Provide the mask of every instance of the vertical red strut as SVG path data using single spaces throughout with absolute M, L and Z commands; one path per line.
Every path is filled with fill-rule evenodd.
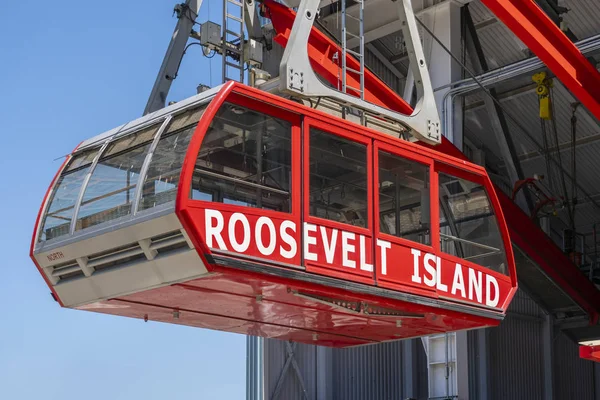
M 539 57 L 558 78 L 596 118 L 600 120 L 600 74 L 571 41 L 533 0 L 483 0 L 481 1 L 526 45 Z
M 530 219 L 514 202 L 499 189 L 495 188 L 513 241 L 537 263 L 541 270 L 566 292 L 588 315 L 591 323 L 597 323 L 600 313 L 600 292 L 579 270 Z M 335 53 L 342 54 L 339 46 L 325 35 L 313 27 L 309 40 L 307 51 L 314 70 L 323 78 L 335 86 L 341 78 L 337 74 L 341 69 L 333 59 Z M 365 76 L 365 87 L 369 89 L 369 97 L 365 96 L 366 100 L 402 113 L 411 114 L 413 110 L 402 98 L 374 75 Z M 272 0 L 265 0 L 264 4 L 277 34 L 274 40 L 284 47 L 287 43 L 296 14 L 290 9 Z M 435 146 L 423 145 L 457 158 L 466 159 L 463 153 L 443 136 L 442 143 Z M 582 59 L 579 65 L 580 70 L 591 66 L 571 42 L 571 47 L 576 50 Z M 513 3 L 507 0 L 482 0 L 486 3 L 492 3 L 500 7 L 505 3 Z M 558 66 L 570 72 L 577 71 L 576 67 Z M 600 90 L 600 77 L 597 77 L 597 86 L 588 90 Z M 536 37 L 532 32 L 538 32 L 542 28 L 538 27 L 527 34 Z M 530 0 L 514 0 L 514 2 L 530 3 Z M 553 32 L 558 36 L 563 33 L 555 27 L 558 32 Z M 352 61 L 356 62 L 353 57 L 349 56 Z M 577 58 L 573 54 L 569 58 Z M 552 23 L 548 18 L 547 23 Z M 582 81 L 581 76 L 578 82 Z

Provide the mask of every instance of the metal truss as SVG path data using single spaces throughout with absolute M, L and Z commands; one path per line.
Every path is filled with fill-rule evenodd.
M 368 87 L 369 80 L 365 80 L 364 99 L 331 88 L 320 80 L 311 65 L 309 51 L 319 51 L 311 47 L 309 40 L 315 19 L 319 10 L 320 0 L 302 0 L 300 4 L 280 66 L 280 90 L 301 97 L 325 97 L 399 123 L 407 129 L 412 136 L 426 143 L 437 144 L 441 141 L 440 121 L 426 62 L 419 36 L 417 25 L 410 0 L 397 0 L 398 12 L 409 56 L 411 69 L 415 77 L 418 101 L 412 113 L 408 115 L 392 110 L 372 100 L 380 97 L 373 87 Z M 352 74 L 347 74 L 345 83 L 358 88 L 360 84 Z M 333 50 L 340 58 L 342 51 L 338 45 Z M 349 54 L 348 64 L 359 64 Z

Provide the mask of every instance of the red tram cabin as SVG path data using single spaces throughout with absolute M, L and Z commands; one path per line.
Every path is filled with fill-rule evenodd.
M 369 129 L 239 83 L 230 82 L 83 142 L 67 159 L 51 185 L 41 207 L 31 245 L 31 256 L 61 306 L 143 319 L 337 347 L 351 346 L 458 330 L 499 325 L 517 288 L 514 260 L 507 229 L 498 200 L 484 168 Z

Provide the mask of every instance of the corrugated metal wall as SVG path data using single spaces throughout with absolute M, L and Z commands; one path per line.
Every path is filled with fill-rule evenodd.
M 295 369 L 293 364 L 290 364 L 287 370 L 282 374 L 285 365 L 288 357 L 287 346 L 288 342 L 279 340 L 269 339 L 265 339 L 265 392 L 267 399 L 272 399 L 278 383 L 281 378 L 281 387 L 279 395 L 275 398 L 285 400 L 304 400 L 305 398 L 300 380 Z M 291 344 L 294 348 L 294 359 L 297 364 L 302 380 L 305 389 L 309 399 L 316 399 L 317 387 L 316 379 L 319 372 L 319 368 L 316 357 L 317 353 L 317 346 L 301 344 Z
M 489 336 L 489 351 L 488 356 L 490 372 L 490 384 L 488 390 L 489 398 L 501 400 L 506 399 L 519 400 L 540 399 L 544 398 L 544 385 L 541 323 L 537 322 L 508 317 L 498 328 L 491 329 Z
M 313 400 L 319 399 L 318 393 L 324 391 L 319 386 L 319 373 L 326 373 L 327 363 L 331 365 L 330 376 L 323 384 L 331 385 L 329 392 L 332 400 L 389 400 L 406 398 L 403 382 L 403 346 L 401 341 L 391 342 L 346 349 L 332 349 L 328 354 L 329 359 L 325 362 L 317 356 L 318 350 L 317 346 L 298 344 L 294 352 L 306 391 L 307 397 L 305 397 L 296 372 L 291 364 L 283 376 L 282 372 L 287 358 L 286 342 L 272 339 L 265 339 L 265 376 L 266 398 L 272 399 L 279 380 L 282 379 L 281 388 L 276 399 L 294 400 L 307 398 Z M 427 399 L 427 365 L 426 356 L 420 339 L 415 339 L 417 343 L 415 355 L 417 370 L 412 372 L 417 375 L 415 388 L 418 400 Z
M 554 339 L 554 354 L 555 398 L 560 399 L 594 400 L 595 396 L 594 365 L 593 362 L 581 359 L 578 355 L 578 345 L 569 339 L 565 334 L 558 332 Z

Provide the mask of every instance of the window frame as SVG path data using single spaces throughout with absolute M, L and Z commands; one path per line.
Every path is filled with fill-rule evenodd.
M 377 189 L 374 193 L 374 217 L 375 221 L 374 230 L 376 236 L 387 241 L 406 247 L 411 247 L 426 252 L 433 253 L 439 251 L 439 243 L 437 249 L 435 244 L 439 242 L 439 208 L 432 199 L 437 195 L 437 191 L 434 192 L 434 179 L 437 185 L 437 174 L 434 168 L 434 163 L 431 158 L 411 152 L 406 149 L 376 140 L 373 151 L 374 157 L 373 173 L 374 177 L 373 183 Z M 429 185 L 430 203 L 429 207 L 430 217 L 430 245 L 424 244 L 394 235 L 381 232 L 380 220 L 379 215 L 380 211 L 379 206 L 380 202 L 379 195 L 379 151 L 383 151 L 407 160 L 429 167 Z
M 336 124 L 329 124 L 320 119 L 316 119 L 306 116 L 304 120 L 303 133 L 303 165 L 302 170 L 303 174 L 302 197 L 304 201 L 303 210 L 303 224 L 312 224 L 365 236 L 373 244 L 376 239 L 374 234 L 373 201 L 373 138 L 369 135 L 354 129 L 350 126 L 342 127 Z M 310 215 L 310 128 L 317 129 L 325 133 L 358 143 L 366 146 L 367 186 L 367 212 L 368 218 L 366 227 L 360 227 Z M 331 265 L 319 262 L 305 260 L 302 253 L 302 263 L 310 271 L 343 279 L 349 278 L 362 283 L 373 285 L 375 276 L 374 244 L 370 248 L 372 256 L 373 272 L 363 271 L 358 268 L 354 270 L 347 268 L 343 271 L 332 269 Z
M 291 168 L 292 174 L 290 192 L 290 212 L 276 211 L 262 208 L 252 207 L 195 199 L 191 197 L 193 170 L 189 182 L 185 182 L 185 187 L 179 186 L 183 189 L 189 189 L 190 194 L 187 199 L 189 206 L 204 208 L 209 206 L 214 208 L 216 203 L 219 209 L 237 212 L 243 209 L 245 213 L 256 215 L 262 215 L 293 220 L 300 224 L 300 196 L 294 196 L 294 193 L 300 194 L 300 151 L 302 116 L 269 103 L 250 98 L 236 93 L 232 93 L 221 101 L 213 114 L 207 114 L 206 110 L 202 118 L 207 118 L 206 128 L 198 126 L 194 135 L 198 135 L 200 145 L 193 159 L 194 165 L 199 153 L 202 149 L 202 145 L 212 122 L 222 107 L 228 104 L 233 104 L 261 114 L 288 122 L 291 126 L 290 138 L 291 142 Z M 191 153 L 185 157 L 191 157 Z
M 431 204 L 436 203 L 437 214 L 435 222 L 437 238 L 434 244 L 437 254 L 442 258 L 455 263 L 459 263 L 464 266 L 485 270 L 488 274 L 492 275 L 496 278 L 513 284 L 515 279 L 514 270 L 512 270 L 509 258 L 513 255 L 507 250 L 512 244 L 509 239 L 505 227 L 501 223 L 502 214 L 499 202 L 498 202 L 491 182 L 487 176 L 472 170 L 467 170 L 448 164 L 444 162 L 435 160 L 433 165 L 435 173 L 435 188 L 432 181 L 432 191 L 435 191 L 435 197 L 432 196 Z M 476 263 L 445 252 L 441 250 L 440 241 L 440 221 L 439 198 L 439 173 L 448 175 L 481 185 L 485 191 L 496 221 L 499 233 L 502 241 L 504 254 L 507 261 L 507 274 L 502 273 Z

